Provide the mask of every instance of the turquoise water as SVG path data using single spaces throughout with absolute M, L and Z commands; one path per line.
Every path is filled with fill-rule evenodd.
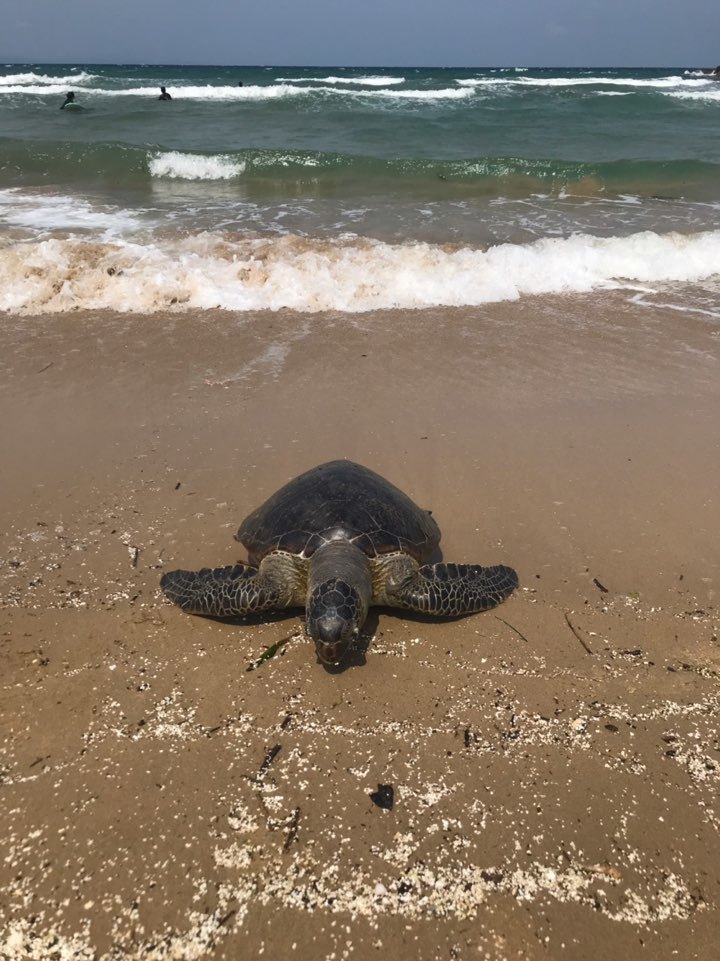
M 622 281 L 703 283 L 716 275 L 720 205 L 720 82 L 678 69 L 653 70 L 411 69 L 36 65 L 10 65 L 0 69 L 0 278 L 13 289 L 0 303 L 6 310 L 49 309 L 48 297 L 18 276 L 31 254 L 56 271 L 87 269 L 103 251 L 126 278 L 131 260 L 192 265 L 194 281 L 178 274 L 175 304 L 227 306 L 334 306 L 340 309 L 479 302 L 546 291 L 540 275 L 552 276 L 551 290 L 595 289 Z M 363 270 L 376 276 L 391 263 L 428 290 L 416 301 L 387 286 L 362 303 L 356 294 Z M 253 274 L 243 296 L 225 268 L 238 262 Z M 271 282 L 273 289 L 289 282 L 292 293 L 263 298 L 251 294 Z M 57 109 L 70 89 L 83 109 L 71 112 Z M 152 297 L 146 306 L 127 290 L 125 309 L 155 309 Z M 76 306 L 93 306 L 92 298 L 75 286 Z M 157 101 L 161 83 L 173 94 L 171 103 Z M 318 289 L 317 274 L 324 271 L 326 284 Z

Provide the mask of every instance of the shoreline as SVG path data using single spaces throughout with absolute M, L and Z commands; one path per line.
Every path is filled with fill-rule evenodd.
M 69 958 L 224 958 L 296 950 L 309 956 L 364 958 L 383 950 L 400 957 L 605 959 L 645 952 L 655 960 L 714 958 L 718 912 L 718 610 L 720 326 L 688 314 L 633 305 L 620 293 L 536 299 L 470 309 L 310 315 L 278 313 L 127 316 L 104 313 L 2 319 L 0 392 L 7 412 L 0 435 L 9 470 L 2 508 L 3 698 L 1 786 L 7 817 L 0 839 L 1 954 L 43 958 L 51 942 Z M 234 625 L 184 615 L 161 599 L 157 586 L 163 569 L 231 564 L 243 554 L 231 538 L 242 517 L 293 475 L 338 456 L 370 465 L 434 513 L 446 561 L 511 564 L 520 573 L 521 589 L 497 610 L 451 622 L 425 621 L 382 610 L 371 612 L 365 644 L 341 673 L 325 672 L 300 634 L 301 613 Z M 395 807 L 383 812 L 368 799 L 378 784 L 394 784 Z M 292 635 L 282 653 L 248 674 L 247 668 L 270 644 Z

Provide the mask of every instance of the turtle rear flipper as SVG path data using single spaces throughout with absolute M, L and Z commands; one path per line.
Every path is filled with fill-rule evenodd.
M 284 591 L 279 590 L 274 578 L 270 578 L 254 567 L 240 564 L 211 569 L 206 568 L 196 572 L 181 570 L 170 571 L 162 576 L 160 586 L 167 597 L 187 613 L 218 617 L 230 617 L 285 607 L 288 600 Z
M 393 596 L 400 606 L 431 615 L 451 617 L 488 610 L 503 602 L 518 586 L 518 578 L 514 569 L 502 565 L 487 567 L 472 565 L 439 563 L 419 567 L 415 573 L 393 588 Z

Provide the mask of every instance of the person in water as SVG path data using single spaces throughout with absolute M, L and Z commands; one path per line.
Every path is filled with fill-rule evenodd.
M 166 90 L 166 86 L 160 86 L 161 93 L 158 100 L 163 101 L 168 101 L 173 100 L 171 96 Z
M 65 100 L 59 109 L 65 109 L 65 107 L 71 104 L 74 105 L 76 104 L 74 92 L 67 92 Z

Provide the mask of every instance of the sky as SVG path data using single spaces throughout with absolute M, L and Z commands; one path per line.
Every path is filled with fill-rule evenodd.
M 0 34 L 0 62 L 115 63 L 358 66 L 668 66 L 707 67 L 720 64 L 720 0 L 550 0 L 289 0 L 257 0 L 250 4 L 224 0 L 3 0 L 3 25 Z

